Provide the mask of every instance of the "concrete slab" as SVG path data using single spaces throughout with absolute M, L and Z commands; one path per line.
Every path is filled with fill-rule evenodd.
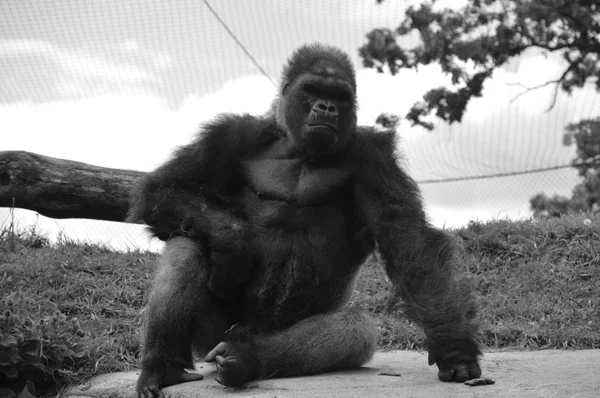
M 172 398 L 213 397 L 250 397 L 271 398 L 298 397 L 302 398 L 339 397 L 347 398 L 362 397 L 374 398 L 399 396 L 404 397 L 567 397 L 600 397 L 600 350 L 582 350 L 578 351 L 549 350 L 545 351 L 495 352 L 486 353 L 481 362 L 483 377 L 493 379 L 496 384 L 472 387 L 459 383 L 444 383 L 437 380 L 437 367 L 428 367 L 426 353 L 411 351 L 398 351 L 377 353 L 372 361 L 365 367 L 355 370 L 306 377 L 264 380 L 252 382 L 242 389 L 226 388 L 216 383 L 214 365 L 199 363 L 196 370 L 205 376 L 204 380 L 172 386 L 163 390 Z M 73 387 L 66 396 L 70 398 L 135 398 L 135 385 L 139 372 L 134 371 L 100 376 L 83 385 Z

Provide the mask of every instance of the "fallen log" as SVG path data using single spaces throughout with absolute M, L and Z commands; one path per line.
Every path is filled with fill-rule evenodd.
M 84 163 L 45 156 L 24 151 L 0 151 L 0 207 L 12 207 L 32 210 L 50 218 L 81 218 L 124 222 L 129 206 L 129 196 L 132 188 L 138 179 L 146 174 L 145 172 L 99 167 Z

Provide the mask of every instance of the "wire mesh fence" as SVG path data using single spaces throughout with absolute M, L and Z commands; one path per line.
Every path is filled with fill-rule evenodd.
M 445 79 L 435 66 L 400 73 L 395 77 L 362 68 L 358 50 L 370 30 L 382 27 L 395 28 L 403 17 L 407 2 L 343 1 L 280 2 L 275 0 L 235 1 L 206 1 L 188 0 L 173 2 L 103 0 L 75 1 L 3 0 L 0 6 L 0 150 L 24 150 L 105 166 L 149 171 L 165 159 L 174 147 L 184 144 L 193 136 L 196 125 L 223 111 L 260 113 L 268 109 L 285 59 L 300 44 L 317 41 L 335 45 L 348 52 L 358 69 L 359 123 L 373 124 L 379 113 L 386 112 L 402 115 L 423 93 Z M 470 104 L 462 123 L 449 126 L 438 121 L 432 133 L 400 123 L 402 161 L 421 187 L 430 218 L 436 225 L 457 226 L 474 219 L 530 216 L 529 199 L 538 193 L 569 195 L 580 179 L 570 163 L 574 157 L 574 147 L 562 145 L 565 125 L 600 115 L 600 97 L 591 84 L 570 94 L 559 93 L 551 110 L 552 88 L 538 90 L 519 96 L 528 79 L 550 79 L 557 73 L 556 61 L 539 52 L 516 60 L 496 74 L 484 90 L 483 96 Z M 148 243 L 139 226 L 113 225 L 89 221 L 49 221 L 42 228 L 61 231 L 81 239 L 106 241 L 116 237 L 143 247 Z M 18 216 L 21 224 L 40 222 L 35 216 L 21 211 Z M 11 217 L 7 209 L 0 209 L 0 223 L 6 224 Z

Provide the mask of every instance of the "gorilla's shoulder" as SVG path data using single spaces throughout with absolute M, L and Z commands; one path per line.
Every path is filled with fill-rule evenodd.
M 228 113 L 219 115 L 212 120 L 202 125 L 199 132 L 198 139 L 208 148 L 231 151 L 261 147 L 275 140 L 280 132 L 273 119 L 247 114 L 234 114 Z
M 248 131 L 255 131 L 267 129 L 271 125 L 273 124 L 271 119 L 266 118 L 249 114 L 241 114 L 226 113 L 218 115 L 211 121 L 203 125 L 203 129 L 210 131 L 218 130 L 222 132 L 231 131 L 237 132 Z
M 357 128 L 356 139 L 353 146 L 353 151 L 360 155 L 357 157 L 385 156 L 387 154 L 392 154 L 395 150 L 397 142 L 397 136 L 394 130 L 380 130 L 370 126 L 358 126 Z

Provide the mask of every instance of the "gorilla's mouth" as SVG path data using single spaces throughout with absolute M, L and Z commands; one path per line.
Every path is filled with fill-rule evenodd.
M 319 123 L 317 124 L 310 124 L 308 129 L 304 135 L 304 146 L 308 153 L 313 154 L 322 154 L 332 152 L 335 148 L 337 140 L 337 131 L 335 126 L 328 124 Z
M 327 128 L 333 131 L 333 132 L 337 132 L 337 126 L 332 124 L 324 123 L 311 123 L 307 125 L 312 129 L 313 128 Z

